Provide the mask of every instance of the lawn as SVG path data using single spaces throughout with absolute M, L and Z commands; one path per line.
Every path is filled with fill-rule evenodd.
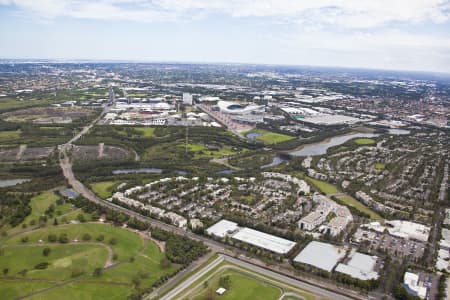
M 0 131 L 0 141 L 4 140 L 8 141 L 10 140 L 19 138 L 21 134 L 21 131 L 19 130 L 15 130 L 17 131 Z
M 30 202 L 30 207 L 31 205 L 32 210 L 31 214 L 26 217 L 23 223 L 27 224 L 32 220 L 38 220 L 40 216 L 44 215 L 45 211 L 48 209 L 51 204 L 55 204 L 55 203 L 59 198 L 55 193 L 51 191 L 47 191 L 32 198 Z
M 195 158 L 210 157 L 219 158 L 228 155 L 232 155 L 236 153 L 230 146 L 223 146 L 218 150 L 210 150 L 203 144 L 188 144 L 188 150 L 195 153 Z
M 328 195 L 333 194 L 340 193 L 340 192 L 336 186 L 334 185 L 323 181 L 308 177 L 305 177 L 305 180 L 309 183 L 313 185 L 322 192 Z
M 375 140 L 374 139 L 366 138 L 358 138 L 354 140 L 355 143 L 359 145 L 371 145 L 375 144 Z
M 81 299 L 86 300 L 99 300 L 103 299 L 108 300 L 122 300 L 127 299 L 128 296 L 132 294 L 132 290 L 129 286 L 125 285 L 107 284 L 99 282 L 92 283 L 84 282 L 79 282 L 73 283 L 56 288 L 26 299 L 39 300 L 58 300 L 62 299 L 67 300 L 77 300 Z
M 17 273 L 27 268 L 28 271 L 23 278 L 36 279 L 61 280 L 70 279 L 73 271 L 86 274 L 90 274 L 97 267 L 103 267 L 108 255 L 107 251 L 102 245 L 64 244 L 56 244 L 52 245 L 30 245 L 10 246 L 2 247 L 4 253 L 0 257 L 0 269 L 9 268 L 8 276 L 17 277 L 23 277 Z M 45 261 L 50 265 L 45 269 L 39 270 L 33 269 L 36 265 Z M 50 253 L 46 258 L 43 254 L 43 249 L 47 247 L 51 249 Z
M 266 130 L 258 129 L 253 129 L 251 130 L 243 133 L 244 136 L 246 136 L 250 133 L 255 133 L 260 135 L 256 136 L 256 140 L 258 140 L 266 144 L 274 144 L 283 142 L 294 139 L 294 137 L 288 135 L 271 132 Z
M 384 170 L 385 168 L 385 164 L 381 163 L 376 163 L 374 167 L 376 168 L 374 169 L 380 170 Z
M 0 292 L 2 299 L 13 299 L 54 285 L 73 278 L 72 271 L 79 272 L 80 280 L 37 294 L 28 299 L 47 299 L 51 300 L 68 299 L 126 299 L 130 295 L 136 292 L 135 285 L 138 278 L 140 288 L 148 288 L 161 277 L 174 271 L 181 266 L 174 264 L 163 266 L 160 262 L 165 256 L 154 242 L 149 241 L 145 249 L 142 238 L 130 230 L 115 227 L 105 224 L 74 224 L 43 228 L 27 234 L 23 234 L 6 241 L 6 245 L 3 245 L 0 257 L 0 269 L 9 268 L 8 277 L 15 277 L 14 281 L 6 282 L 3 273 L 0 277 Z M 105 238 L 102 242 L 110 246 L 119 256 L 119 264 L 103 270 L 99 277 L 91 276 L 95 268 L 103 267 L 109 254 L 103 245 L 78 243 L 62 244 L 58 243 L 41 245 L 32 244 L 40 237 L 45 238 L 49 232 L 57 234 L 62 231 L 68 234 L 70 241 L 74 237 L 79 237 L 83 233 L 89 232 L 93 237 L 92 242 L 99 243 L 94 239 L 99 233 L 103 234 Z M 48 262 L 49 266 L 42 270 L 35 270 L 34 266 L 42 262 Z M 50 254 L 46 257 L 42 254 L 45 247 L 51 248 Z M 24 236 L 28 236 L 29 240 L 26 244 L 17 241 Z M 112 236 L 117 239 L 117 245 L 110 245 L 109 240 Z M 16 273 L 24 269 L 28 270 L 25 276 Z M 31 279 L 39 280 L 34 283 Z M 132 261 L 130 255 L 135 256 Z
M 21 296 L 43 289 L 47 288 L 53 285 L 55 283 L 49 282 L 36 282 L 24 280 L 22 281 L 12 281 L 0 279 L 0 294 L 3 299 L 15 299 Z
M 220 287 L 219 281 L 222 276 L 230 276 L 231 281 L 230 286 L 224 294 L 219 298 L 225 300 L 254 299 L 267 300 L 278 299 L 281 294 L 281 289 L 272 285 L 266 283 L 239 272 L 232 270 L 226 270 L 217 274 L 212 278 L 208 280 L 208 285 L 207 289 L 203 284 L 192 299 L 199 300 L 207 299 L 207 295 L 212 292 L 214 295 L 216 290 Z
M 134 129 L 141 133 L 143 137 L 150 138 L 154 137 L 155 128 L 149 127 L 137 127 Z
M 114 190 L 120 182 L 116 181 L 106 181 L 102 182 L 98 182 L 90 184 L 92 190 L 93 190 L 96 195 L 103 199 L 106 199 L 112 196 Z
M 40 240 L 47 241 L 48 234 L 55 234 L 58 236 L 62 233 L 66 233 L 70 241 L 76 239 L 81 240 L 83 234 L 88 233 L 92 236 L 93 242 L 100 235 L 104 235 L 104 242 L 108 244 L 111 238 L 116 238 L 117 243 L 113 245 L 110 245 L 114 252 L 114 253 L 118 255 L 118 261 L 127 261 L 143 249 L 144 243 L 142 237 L 125 229 L 113 226 L 109 224 L 89 223 L 84 223 L 80 224 L 73 224 L 53 226 L 49 226 L 36 231 L 22 234 L 11 238 L 6 241 L 6 243 L 11 245 L 18 244 L 22 244 L 21 238 L 27 236 L 29 240 L 28 243 L 36 243 Z
M 372 220 L 381 221 L 383 220 L 383 218 L 375 212 L 357 200 L 350 196 L 339 196 L 337 198 L 349 206 L 351 206 L 360 211 L 369 215 Z
M 161 277 L 173 272 L 181 266 L 174 264 L 167 266 L 161 265 L 161 261 L 165 256 L 154 242 L 150 241 L 145 246 L 143 238 L 130 230 L 106 224 L 92 223 L 82 223 L 69 225 L 49 226 L 28 233 L 24 233 L 3 241 L 0 257 L 0 270 L 8 269 L 7 277 L 15 277 L 14 281 L 6 281 L 5 275 L 0 274 L 0 298 L 13 299 L 54 285 L 73 278 L 73 271 L 79 276 L 79 281 L 60 286 L 50 290 L 39 293 L 29 299 L 117 299 L 125 299 L 136 292 L 136 279 L 140 288 L 148 288 Z M 66 244 L 56 243 L 47 243 L 47 238 L 50 233 L 57 234 L 66 233 L 71 242 L 74 238 L 81 240 L 82 234 L 89 233 L 92 237 L 91 244 L 83 242 Z M 114 253 L 118 255 L 117 265 L 103 270 L 100 276 L 95 277 L 91 274 L 97 268 L 103 268 L 109 255 L 105 246 L 111 247 Z M 50 263 L 46 269 L 37 270 L 33 267 L 42 262 Z M 43 250 L 46 246 L 51 249 L 49 256 L 43 256 Z M 95 240 L 100 234 L 105 238 L 101 241 Z M 27 268 L 25 276 L 17 273 Z M 110 244 L 110 238 L 116 238 L 116 243 Z M 22 237 L 28 237 L 28 242 L 22 242 Z M 39 239 L 44 240 L 43 244 L 38 243 Z
M 319 180 L 312 178 L 307 176 L 302 173 L 297 173 L 294 175 L 303 179 L 315 187 L 321 192 L 326 193 L 324 194 L 328 195 L 338 194 L 342 192 L 335 185 Z M 343 196 L 336 197 L 340 200 L 346 205 L 351 206 L 360 211 L 369 214 L 372 219 L 380 221 L 383 220 L 378 214 L 363 204 L 352 197 L 347 195 Z

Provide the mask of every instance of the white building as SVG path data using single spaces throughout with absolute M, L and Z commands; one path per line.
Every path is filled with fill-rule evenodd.
M 312 241 L 294 258 L 294 262 L 297 262 L 310 265 L 315 267 L 326 271 L 331 272 L 338 262 L 344 257 L 346 252 L 345 249 L 326 243 Z
M 188 93 L 183 93 L 183 104 L 188 105 L 192 105 L 193 103 L 193 99 L 192 94 Z
M 335 271 L 338 272 L 349 275 L 354 278 L 362 280 L 376 280 L 379 276 L 377 272 L 374 269 L 376 265 L 377 257 L 375 256 L 371 256 L 357 252 L 353 252 L 350 256 L 350 260 L 346 263 L 341 263 L 336 267 Z
M 213 236 L 220 238 L 224 238 L 226 236 L 235 232 L 239 229 L 237 223 L 230 221 L 224 219 L 213 225 L 206 230 L 207 234 Z
M 405 272 L 404 277 L 404 286 L 406 287 L 408 292 L 422 299 L 425 299 L 427 294 L 427 289 L 424 285 L 423 287 L 423 281 L 421 284 L 419 281 L 419 275 L 409 272 Z
M 287 254 L 294 247 L 296 243 L 292 241 L 269 234 L 259 231 L 248 228 L 242 228 L 236 233 L 232 237 L 233 239 L 241 241 L 275 253 L 280 254 Z

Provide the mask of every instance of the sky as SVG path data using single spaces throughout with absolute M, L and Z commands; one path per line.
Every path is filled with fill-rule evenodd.
M 0 58 L 121 60 L 144 61 L 250 63 L 342 67 L 426 71 L 450 73 L 450 0 L 118 0 L 0 0 Z

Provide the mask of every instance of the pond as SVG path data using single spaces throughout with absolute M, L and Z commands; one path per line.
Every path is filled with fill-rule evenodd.
M 235 170 L 229 169 L 225 170 L 217 171 L 216 174 L 221 175 L 229 175 L 235 172 Z
M 251 132 L 247 134 L 246 133 L 246 137 L 249 139 L 252 139 L 253 140 L 257 138 L 259 136 L 261 136 L 261 133 L 255 132 Z
M 261 168 L 268 168 L 276 166 L 286 161 L 288 161 L 284 159 L 279 156 L 275 156 L 272 161 L 271 163 L 261 166 Z
M 307 144 L 303 146 L 296 150 L 289 152 L 290 155 L 295 156 L 310 156 L 321 155 L 326 154 L 327 150 L 331 147 L 337 146 L 342 144 L 352 139 L 357 138 L 370 138 L 377 137 L 379 134 L 363 133 L 352 133 L 350 134 L 342 135 L 333 137 L 317 143 Z
M 163 170 L 162 169 L 154 168 L 139 168 L 135 169 L 121 169 L 115 170 L 114 169 L 113 174 L 117 175 L 120 174 L 135 174 L 139 173 L 156 174 L 161 174 Z
M 0 187 L 5 187 L 14 186 L 23 183 L 32 181 L 29 179 L 8 179 L 6 180 L 0 180 Z

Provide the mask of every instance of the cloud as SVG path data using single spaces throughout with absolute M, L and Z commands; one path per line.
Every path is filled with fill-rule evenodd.
M 0 0 L 0 4 L 13 6 L 23 11 L 48 19 L 60 17 L 69 17 L 87 19 L 99 19 L 122 20 L 145 22 L 175 20 L 190 18 L 195 18 L 212 13 L 218 13 L 237 18 L 253 17 L 282 20 L 286 22 L 290 22 L 331 26 L 338 26 L 344 28 L 370 28 L 383 26 L 392 22 L 413 23 L 427 21 L 438 23 L 447 22 L 450 18 L 450 0 L 303 0 L 152 0 L 99 0 L 95 1 L 87 0 Z

